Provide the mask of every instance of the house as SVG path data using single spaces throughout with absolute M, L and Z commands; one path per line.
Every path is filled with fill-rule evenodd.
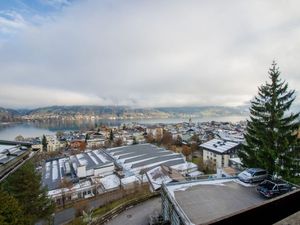
M 86 147 L 86 143 L 85 140 L 75 139 L 77 140 L 72 140 L 70 143 L 70 148 L 73 149 L 78 149 L 83 151 L 83 149 L 84 151 Z
M 216 138 L 211 140 L 200 145 L 203 151 L 203 161 L 211 161 L 215 164 L 216 168 L 221 168 L 230 166 L 229 165 L 229 159 L 232 158 L 236 157 L 237 150 L 239 149 L 240 145 L 239 143 L 218 139 L 217 140 Z
M 149 134 L 153 136 L 154 137 L 162 137 L 163 135 L 163 128 L 158 126 L 150 126 L 146 128 L 146 132 L 149 136 Z
M 60 143 L 57 139 L 56 136 L 52 135 L 46 135 L 47 143 L 47 151 L 49 152 L 54 151 L 58 151 L 60 148 Z

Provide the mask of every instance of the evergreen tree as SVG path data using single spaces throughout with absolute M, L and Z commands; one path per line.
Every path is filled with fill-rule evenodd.
M 275 174 L 280 175 L 286 178 L 290 177 L 295 166 L 293 158 L 297 152 L 297 132 L 299 125 L 298 117 L 300 113 L 294 114 L 288 112 L 295 98 L 295 90 L 288 90 L 288 84 L 279 78 L 280 74 L 279 69 L 274 61 L 269 71 L 270 83 L 266 83 L 258 88 L 258 95 L 251 101 L 250 114 L 250 120 L 248 121 L 245 137 L 246 142 L 242 147 L 241 151 L 238 153 L 244 165 L 248 167 L 260 167 L 266 169 L 271 174 Z
M 114 136 L 113 131 L 111 128 L 110 133 L 109 140 L 112 142 L 114 140 Z
M 137 145 L 138 143 L 135 136 L 133 136 L 133 145 Z
M 22 209 L 17 200 L 6 192 L 0 189 L 0 224 L 3 225 L 24 225 L 29 224 L 29 222 L 25 217 L 23 213 Z
M 16 199 L 17 199 L 21 206 L 25 215 L 31 223 L 35 222 L 39 219 L 45 218 L 49 218 L 54 211 L 54 205 L 52 201 L 48 197 L 46 188 L 41 186 L 41 176 L 36 171 L 32 162 L 28 161 L 19 169 L 13 174 L 8 177 L 5 181 L 3 185 L 4 189 L 5 190 Z
M 48 144 L 47 139 L 45 135 L 43 135 L 42 140 L 43 151 L 47 151 L 47 146 Z

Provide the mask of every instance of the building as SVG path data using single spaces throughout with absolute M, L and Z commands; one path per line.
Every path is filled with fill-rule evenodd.
M 160 166 L 154 168 L 146 172 L 146 175 L 150 185 L 150 190 L 152 191 L 156 191 L 161 188 L 162 183 L 166 183 L 165 184 L 172 182 L 176 182 L 183 181 L 185 180 L 184 176 L 176 170 L 164 165 L 160 165 Z
M 186 161 L 183 155 L 179 153 L 175 153 L 171 151 L 167 150 L 163 148 L 158 148 L 157 146 L 149 144 L 138 144 L 140 145 L 135 145 L 119 147 L 105 150 L 113 158 L 116 163 L 122 167 L 125 177 L 133 175 L 139 175 L 145 171 L 149 170 L 163 164 L 170 167 L 174 168 L 178 167 L 178 169 L 184 175 L 190 172 L 197 170 L 197 165 Z
M 5 178 L 5 177 L 16 169 L 30 157 L 31 149 L 31 143 L 20 142 L 10 141 L 0 141 L 0 181 Z
M 91 176 L 105 176 L 109 175 L 113 173 L 115 168 L 114 163 L 110 160 L 103 154 L 101 150 L 95 150 L 93 151 L 87 151 L 83 153 L 77 154 L 69 157 L 70 161 L 75 172 L 77 177 L 79 178 L 83 178 Z
M 163 184 L 161 193 L 162 203 L 162 215 L 165 222 L 171 225 L 214 224 L 271 224 L 287 216 L 300 210 L 299 202 L 300 196 L 300 190 L 295 190 L 279 197 L 269 200 L 260 195 L 255 189 L 255 185 L 245 184 L 234 178 L 222 179 L 210 179 Z
M 211 140 L 200 145 L 200 146 L 203 150 L 203 161 L 212 161 L 216 166 L 216 168 L 221 168 L 230 166 L 229 165 L 229 159 L 235 157 L 236 157 L 237 151 L 239 149 L 240 145 L 239 143 L 218 139 L 213 139 Z
M 42 176 L 43 184 L 48 187 L 48 194 L 57 204 L 61 204 L 63 201 L 74 200 L 80 198 L 86 198 L 91 197 L 96 194 L 103 193 L 109 190 L 109 181 L 115 170 L 114 163 L 100 150 L 96 150 L 92 151 L 89 151 L 68 157 L 57 158 L 46 161 L 42 170 Z
M 61 145 L 59 140 L 57 140 L 56 136 L 50 135 L 46 135 L 47 143 L 47 151 L 49 152 L 54 151 L 58 151 L 60 149 Z
M 77 139 L 75 140 L 70 141 L 70 147 L 71 149 L 75 149 L 83 151 L 86 149 L 86 144 L 85 140 Z

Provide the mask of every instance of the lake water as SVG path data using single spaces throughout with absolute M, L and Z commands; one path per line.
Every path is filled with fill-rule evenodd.
M 146 119 L 124 120 L 91 120 L 69 121 L 60 121 L 28 123 L 2 124 L 0 124 L 0 140 L 14 140 L 16 136 L 21 135 L 24 137 L 36 137 L 48 134 L 54 134 L 58 131 L 71 131 L 94 128 L 96 124 L 97 125 L 119 126 L 125 123 L 131 123 L 135 122 L 141 124 L 155 124 L 160 123 L 171 124 L 184 122 L 188 122 L 188 118 L 166 118 L 162 119 Z M 196 118 L 192 118 L 193 123 L 194 122 L 218 121 L 225 122 L 238 122 L 246 119 L 248 117 L 242 116 L 229 116 L 227 117 L 214 117 Z

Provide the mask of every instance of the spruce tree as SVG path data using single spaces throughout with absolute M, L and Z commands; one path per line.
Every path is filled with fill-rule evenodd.
M 54 205 L 52 201 L 48 198 L 47 193 L 47 189 L 41 186 L 41 176 L 36 172 L 33 162 L 28 161 L 20 168 L 14 173 L 7 178 L 3 184 L 4 191 L 6 191 L 18 201 L 21 206 L 26 217 L 32 224 L 38 220 L 44 218 L 49 218 L 54 211 Z
M 250 114 L 250 120 L 248 120 L 246 131 L 244 136 L 246 141 L 241 150 L 238 154 L 241 159 L 243 164 L 248 167 L 258 167 L 266 169 L 271 174 L 281 175 L 285 178 L 287 178 L 294 175 L 296 166 L 295 163 L 294 156 L 299 154 L 296 146 L 300 144 L 297 140 L 297 131 L 299 127 L 299 113 L 293 114 L 289 110 L 295 98 L 295 90 L 288 90 L 288 83 L 280 79 L 280 73 L 276 63 L 274 61 L 269 71 L 270 82 L 267 82 L 258 88 L 258 95 L 251 101 Z
M 43 135 L 42 140 L 43 151 L 47 151 L 47 147 L 48 143 L 47 139 L 45 135 Z
M 0 189 L 0 224 L 3 225 L 30 225 L 29 220 L 25 217 L 21 207 L 17 200 L 6 192 Z

